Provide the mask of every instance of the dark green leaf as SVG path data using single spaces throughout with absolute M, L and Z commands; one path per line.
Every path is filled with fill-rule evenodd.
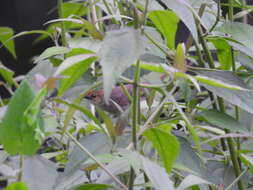
M 153 145 L 159 154 L 160 157 L 163 162 L 167 172 L 169 173 L 170 172 L 177 157 L 179 153 L 180 146 L 178 141 L 177 141 L 176 137 L 162 130 L 154 128 L 150 129 L 147 129 L 143 134 Z
M 219 127 L 223 129 L 228 129 L 235 132 L 247 132 L 247 129 L 240 123 L 232 117 L 229 115 L 222 112 L 220 112 L 216 110 L 205 110 L 196 115 L 196 118 L 199 118 L 197 119 L 205 121 L 215 126 Z
M 108 32 L 103 40 L 99 55 L 100 55 L 101 62 L 103 74 L 103 78 L 104 94 L 106 101 L 108 100 L 112 89 L 120 75 L 130 66 L 136 62 L 139 58 L 143 51 L 143 39 L 139 31 L 129 28 L 123 28 L 123 29 L 111 31 Z

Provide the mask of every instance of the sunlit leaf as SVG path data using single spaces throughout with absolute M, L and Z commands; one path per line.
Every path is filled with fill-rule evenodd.
M 46 93 L 45 89 L 42 89 L 38 95 L 34 99 L 34 94 L 32 89 L 29 84 L 25 81 L 23 81 L 12 97 L 9 104 L 8 103 L 8 108 L 6 113 L 3 119 L 2 125 L 0 129 L 0 140 L 4 147 L 7 152 L 11 154 L 16 154 L 18 153 L 27 155 L 31 155 L 35 153 L 39 147 L 41 142 L 41 139 L 43 135 L 42 128 L 42 120 L 40 114 L 40 104 Z
M 54 75 L 54 76 L 58 76 L 60 75 L 64 77 L 61 80 L 60 86 L 58 90 L 58 95 L 60 96 L 73 84 L 85 73 L 92 63 L 96 60 L 96 56 L 93 54 L 81 54 L 79 55 L 73 56 L 68 58 L 62 62 L 62 63 L 58 68 Z
M 230 70 L 232 63 L 232 59 L 231 48 L 229 44 L 224 40 L 220 39 L 216 39 L 218 40 L 211 40 L 212 44 L 213 43 L 217 50 L 216 49 L 217 53 L 219 62 L 221 66 L 221 69 L 224 70 Z
M 176 14 L 188 28 L 190 31 L 194 39 L 198 42 L 198 38 L 196 26 L 194 17 L 191 10 L 190 10 L 188 6 L 186 6 L 187 2 L 187 0 L 179 1 L 181 0 L 161 0 L 164 4 Z M 183 2 L 185 1 L 186 3 Z
M 179 21 L 178 17 L 172 12 L 167 10 L 163 11 L 161 10 L 158 10 L 150 12 L 148 17 L 150 18 L 155 25 L 157 29 L 161 32 L 166 39 L 167 43 L 167 46 L 172 49 L 176 48 L 175 47 L 175 37 L 177 29 L 177 25 Z
M 52 56 L 56 56 L 55 55 L 68 53 L 70 50 L 70 49 L 65 47 L 59 46 L 53 46 L 55 47 L 50 47 L 43 51 L 43 52 L 37 59 L 36 57 L 35 63 L 39 62 Z
M 145 131 L 143 134 L 153 145 L 159 154 L 160 157 L 163 162 L 167 172 L 169 173 L 170 172 L 177 157 L 179 153 L 180 146 L 178 141 L 177 141 L 176 137 L 162 130 L 154 128 L 153 128 Z
M 3 45 L 3 46 L 7 48 L 10 53 L 16 58 L 15 48 L 14 41 L 14 40 L 10 38 L 12 38 L 14 33 L 12 29 L 8 27 L 0 27 L 0 41 Z
M 22 182 L 15 182 L 17 183 L 13 183 L 9 185 L 4 189 L 6 190 L 29 190 L 26 184 Z

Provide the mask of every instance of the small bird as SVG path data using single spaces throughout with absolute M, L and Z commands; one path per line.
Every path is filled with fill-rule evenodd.
M 105 102 L 104 97 L 104 93 L 103 89 L 96 90 L 92 90 L 84 97 L 87 99 L 91 101 L 91 103 L 110 113 L 115 114 L 119 114 L 126 110 L 130 105 L 130 103 L 131 103 L 129 99 L 124 93 L 121 87 L 119 86 L 115 86 L 117 87 L 114 87 L 111 93 L 108 104 Z M 133 85 L 131 84 L 128 84 L 124 85 L 125 88 L 129 93 L 132 97 L 133 91 Z M 141 91 L 141 97 L 145 97 L 145 89 L 142 88 Z

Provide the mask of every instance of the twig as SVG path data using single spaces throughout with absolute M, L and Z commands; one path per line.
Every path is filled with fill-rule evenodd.
M 103 163 L 96 159 L 96 157 L 89 152 L 76 138 L 67 131 L 66 130 L 65 135 L 68 136 L 78 147 L 92 159 L 109 175 L 122 189 L 127 190 L 128 190 L 128 187 L 125 185 L 115 176 L 107 169 Z

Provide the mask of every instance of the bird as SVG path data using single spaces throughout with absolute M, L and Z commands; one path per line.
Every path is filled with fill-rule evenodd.
M 131 102 L 127 96 L 123 91 L 122 87 L 121 86 L 117 86 L 112 89 L 112 91 L 107 104 L 104 98 L 104 91 L 105 90 L 101 89 L 90 90 L 84 98 L 90 100 L 93 105 L 97 106 L 105 111 L 116 115 L 122 113 L 128 109 L 131 103 Z M 133 85 L 131 84 L 125 84 L 124 86 L 125 88 L 132 97 L 133 94 Z M 141 88 L 141 92 L 140 94 L 141 98 L 145 97 L 146 96 L 146 92 L 144 88 Z

